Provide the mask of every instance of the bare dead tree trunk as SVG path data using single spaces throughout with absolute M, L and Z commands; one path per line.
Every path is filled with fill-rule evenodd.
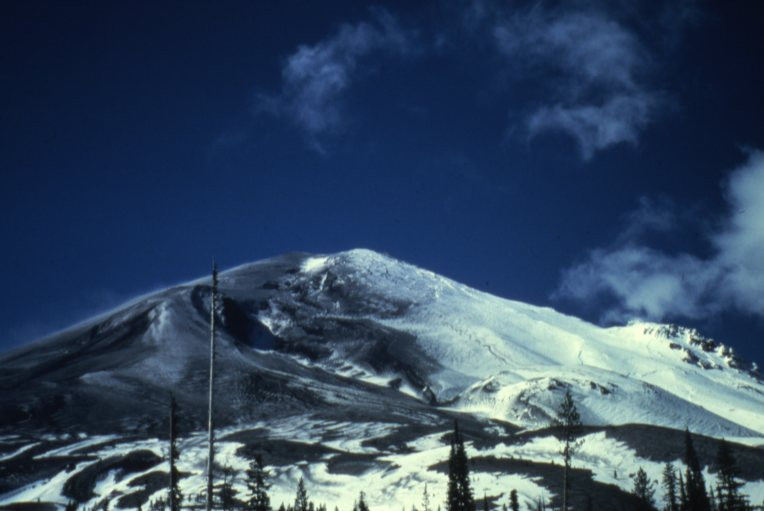
M 214 454 L 214 433 L 213 410 L 214 378 L 215 342 L 215 317 L 218 279 L 217 278 L 217 268 L 213 259 L 212 276 L 212 286 L 210 312 L 210 356 L 209 379 L 208 416 L 208 449 L 207 472 L 207 483 L 206 510 L 211 511 L 213 506 L 213 476 Z

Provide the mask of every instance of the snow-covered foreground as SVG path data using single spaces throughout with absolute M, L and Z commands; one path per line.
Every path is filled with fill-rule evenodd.
M 306 416 L 277 424 L 260 423 L 221 431 L 216 456 L 221 465 L 233 468 L 237 474 L 234 484 L 242 496 L 246 495 L 244 472 L 251 460 L 241 452 L 245 444 L 225 439 L 240 433 L 271 426 L 270 440 L 289 439 L 296 449 L 318 443 L 326 433 L 337 434 L 338 440 L 331 445 L 332 451 L 315 462 L 303 462 L 288 466 L 268 466 L 273 486 L 269 492 L 274 505 L 292 503 L 298 479 L 304 477 L 311 500 L 344 509 L 349 508 L 360 492 L 364 491 L 373 509 L 394 511 L 420 504 L 426 483 L 432 503 L 443 503 L 447 479 L 441 465 L 448 458 L 447 430 L 434 432 L 406 442 L 404 450 L 382 450 L 362 445 L 360 440 L 378 438 L 395 431 L 396 425 L 366 424 L 317 421 Z M 541 496 L 548 501 L 558 490 L 558 486 L 518 470 L 513 473 L 500 470 L 481 470 L 481 459 L 520 460 L 549 465 L 560 462 L 560 443 L 554 436 L 531 437 L 523 442 L 479 447 L 467 442 L 468 457 L 477 461 L 472 473 L 473 487 L 476 497 L 489 496 L 494 505 L 508 504 L 509 489 L 517 489 L 521 502 L 533 503 Z M 634 449 L 602 432 L 584 435 L 572 467 L 591 471 L 595 481 L 630 491 L 633 483 L 631 478 L 638 467 L 642 467 L 653 480 L 659 480 L 664 464 L 638 456 Z M 112 443 L 114 438 L 86 438 L 67 447 L 70 453 L 85 450 L 96 460 L 79 464 L 71 470 L 4 495 L 0 500 L 0 506 L 18 502 L 51 502 L 63 505 L 69 500 L 63 493 L 65 482 L 99 460 L 122 456 L 135 451 L 147 450 L 166 459 L 167 445 L 157 440 Z M 193 501 L 205 489 L 206 437 L 202 433 L 181 439 L 179 469 L 184 476 L 180 484 L 184 497 Z M 129 473 L 119 470 L 109 471 L 97 480 L 93 489 L 95 495 L 85 505 L 90 507 L 110 498 L 112 508 L 130 508 L 120 505 L 118 497 L 132 493 L 143 487 L 136 483 L 151 473 L 164 472 L 166 478 L 167 462 L 162 462 L 148 470 Z M 344 455 L 372 456 L 376 463 L 359 472 L 333 469 L 332 460 Z M 756 503 L 764 500 L 764 473 L 762 479 L 746 483 L 743 489 Z M 167 497 L 164 485 L 150 494 L 149 500 Z M 705 477 L 708 482 L 715 481 L 715 475 L 706 468 Z M 63 454 L 60 450 L 40 455 L 38 459 Z M 672 462 L 678 468 L 685 468 L 679 458 Z M 658 486 L 655 498 L 663 499 L 662 489 Z

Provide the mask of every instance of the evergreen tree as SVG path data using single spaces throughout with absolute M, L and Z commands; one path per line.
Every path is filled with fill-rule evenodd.
M 663 470 L 662 477 L 662 485 L 664 489 L 664 493 L 665 511 L 679 511 L 679 504 L 677 500 L 677 487 L 676 489 L 677 481 L 674 466 L 670 463 L 666 463 Z
M 236 474 L 232 467 L 226 466 L 221 470 L 222 482 L 218 485 L 216 493 L 220 507 L 223 511 L 231 511 L 240 506 L 241 502 L 237 499 L 237 492 L 234 487 L 234 483 Z
M 293 507 L 294 511 L 309 511 L 309 503 L 306 489 L 304 479 L 301 477 L 298 483 L 298 486 Z
M 581 425 L 580 415 L 573 400 L 570 390 L 568 389 L 558 410 L 555 424 L 561 427 L 562 431 L 562 447 L 561 452 L 564 462 L 562 511 L 568 511 L 569 474 L 572 458 L 579 446 L 576 441 L 577 436 Z
M 248 468 L 245 473 L 247 477 L 246 483 L 250 496 L 246 507 L 248 511 L 271 511 L 270 500 L 267 490 L 271 487 L 266 481 L 269 474 L 264 468 L 262 461 L 262 457 L 258 454 L 250 463 Z
M 686 491 L 686 487 L 681 471 L 679 471 L 679 503 L 680 511 L 687 511 L 689 508 L 689 504 Z
M 179 474 L 176 464 L 179 457 L 179 451 L 177 446 L 178 428 L 178 419 L 177 404 L 173 395 L 170 396 L 170 424 L 169 457 L 169 503 L 170 511 L 179 511 L 182 499 L 182 494 L 179 485 Z
M 737 511 L 745 508 L 743 503 L 743 499 L 739 491 L 743 484 L 736 479 L 739 475 L 739 471 L 731 449 L 728 443 L 723 438 L 719 444 L 716 458 L 716 462 L 718 470 L 717 478 L 718 506 L 719 511 Z
M 431 511 L 430 504 L 430 496 L 428 490 L 428 486 L 426 482 L 425 484 L 422 499 L 422 511 Z
M 654 483 L 649 478 L 644 470 L 640 466 L 633 479 L 633 488 L 632 493 L 639 499 L 640 503 L 638 509 L 641 511 L 645 510 L 645 511 L 654 509 Z
M 510 507 L 511 511 L 519 511 L 519 505 L 518 501 L 517 492 L 515 489 L 512 489 L 510 493 Z
M 369 508 L 367 502 L 366 504 L 365 492 L 361 491 L 358 498 L 357 505 L 356 507 L 357 511 L 369 511 Z
M 698 458 L 693 445 L 691 434 L 686 429 L 685 442 L 685 462 L 687 466 L 685 474 L 685 480 L 687 499 L 687 511 L 710 511 L 710 505 L 703 476 Z
M 451 441 L 450 453 L 448 461 L 449 475 L 447 497 L 447 511 L 475 511 L 475 506 L 473 494 L 470 486 L 468 460 L 465 450 L 463 440 L 456 421 L 454 423 L 454 430 Z

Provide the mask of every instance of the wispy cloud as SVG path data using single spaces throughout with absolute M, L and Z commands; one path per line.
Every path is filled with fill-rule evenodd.
M 331 36 L 313 45 L 302 45 L 284 61 L 282 69 L 282 90 L 276 95 L 261 94 L 258 98 L 258 110 L 286 117 L 303 130 L 313 147 L 322 152 L 321 137 L 335 133 L 342 128 L 345 115 L 342 103 L 343 96 L 358 77 L 372 54 L 381 53 L 402 55 L 412 52 L 413 39 L 411 33 L 403 29 L 395 17 L 385 10 L 372 10 L 373 21 L 343 25 Z
M 648 50 L 636 34 L 607 10 L 591 6 L 582 10 L 566 10 L 562 7 L 547 8 L 541 3 L 528 10 L 510 13 L 494 23 L 493 36 L 496 47 L 511 62 L 527 70 L 543 70 L 537 85 L 546 92 L 543 100 L 532 109 L 524 121 L 529 137 L 552 131 L 562 132 L 574 138 L 584 159 L 589 159 L 599 150 L 621 143 L 637 144 L 640 134 L 651 121 L 662 102 L 660 93 L 649 86 L 646 79 L 651 69 L 651 60 Z
M 666 205 L 659 206 L 644 200 L 639 209 L 628 216 L 625 229 L 612 245 L 591 251 L 585 261 L 564 271 L 561 283 L 554 297 L 588 302 L 604 296 L 613 301 L 602 319 L 606 321 L 620 321 L 636 317 L 659 320 L 669 317 L 697 318 L 724 310 L 734 310 L 764 317 L 764 197 L 764 152 L 752 151 L 744 165 L 732 172 L 726 186 L 726 194 L 729 210 L 721 225 L 706 236 L 713 253 L 706 257 L 690 253 L 671 253 L 651 246 L 644 241 L 644 235 L 657 231 L 666 231 L 682 223 Z

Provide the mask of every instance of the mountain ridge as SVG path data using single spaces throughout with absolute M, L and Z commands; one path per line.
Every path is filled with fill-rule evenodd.
M 627 435 L 630 445 L 617 438 L 636 423 L 657 436 L 659 428 L 688 429 L 712 438 L 726 438 L 749 445 L 764 445 L 764 384 L 729 349 L 691 329 L 641 322 L 605 329 L 552 309 L 499 298 L 373 251 L 358 249 L 333 255 L 294 253 L 242 265 L 220 273 L 218 363 L 221 368 L 216 412 L 228 458 L 243 467 L 240 454 L 282 445 L 287 452 L 268 451 L 285 465 L 276 467 L 280 490 L 300 472 L 314 480 L 355 486 L 332 471 L 348 462 L 363 474 L 385 474 L 378 468 L 397 458 L 396 494 L 407 495 L 406 476 L 437 483 L 443 431 L 455 417 L 465 423 L 476 457 L 521 456 L 547 467 L 534 469 L 541 479 L 524 479 L 527 497 L 544 490 L 556 452 L 548 425 L 565 390 L 571 391 L 588 426 L 595 428 L 588 436 L 590 444 L 622 452 L 624 468 L 638 459 L 656 479 L 660 465 L 650 459 L 678 459 L 669 445 L 643 459 L 638 454 L 641 441 Z M 32 459 L 57 459 L 46 452 L 80 452 L 73 477 L 94 466 L 87 456 L 126 456 L 147 449 L 160 457 L 168 395 L 173 390 L 182 408 L 185 440 L 193 456 L 185 461 L 187 493 L 204 486 L 201 478 L 209 344 L 209 279 L 201 278 L 144 296 L 27 348 L 0 355 L 0 436 L 0 476 Z M 38 484 L 41 472 L 30 469 L 25 484 L 0 483 L 0 504 L 38 498 L 60 503 L 67 491 L 63 484 Z M 588 464 L 589 476 L 581 475 L 594 492 L 607 493 L 602 484 L 625 490 L 630 484 Z M 524 445 L 500 443 L 520 431 L 540 432 Z M 292 451 L 296 437 L 302 446 L 324 446 L 306 459 Z M 751 483 L 751 493 L 764 495 L 764 476 Z M 113 480 L 110 491 L 126 496 L 131 488 Z M 739 456 L 758 457 L 738 443 Z M 293 437 L 277 432 L 288 424 Z M 87 440 L 105 435 L 107 444 Z M 143 487 L 146 498 L 159 492 Z M 360 444 L 347 435 L 360 435 Z

